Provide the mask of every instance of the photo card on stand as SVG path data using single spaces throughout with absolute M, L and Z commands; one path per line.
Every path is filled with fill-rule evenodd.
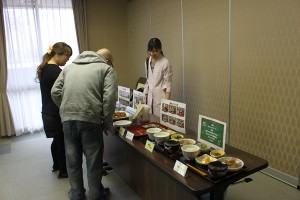
M 143 104 L 144 103 L 143 100 L 143 93 L 139 91 L 135 90 L 133 90 L 133 96 L 132 107 L 135 109 L 137 109 L 137 105 L 139 104 Z
M 162 99 L 161 106 L 160 119 L 160 123 L 172 129 L 181 133 L 186 133 L 185 126 L 186 128 L 186 104 L 170 100 L 166 99 Z
M 130 106 L 130 88 L 127 88 L 122 86 L 118 86 L 118 99 L 119 105 L 120 105 L 122 110 L 125 110 L 127 106 Z

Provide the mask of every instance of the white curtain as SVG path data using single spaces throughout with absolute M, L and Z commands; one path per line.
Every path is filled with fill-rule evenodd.
M 42 129 L 41 108 L 41 100 L 39 84 L 35 80 L 37 66 L 41 63 L 42 57 L 47 51 L 48 46 L 61 41 L 65 42 L 71 46 L 73 50 L 73 56 L 70 58 L 69 63 L 78 55 L 78 48 L 71 0 L 2 0 L 4 17 L 6 42 L 7 58 L 7 69 L 8 73 L 7 90 L 17 136 L 29 132 L 33 132 Z

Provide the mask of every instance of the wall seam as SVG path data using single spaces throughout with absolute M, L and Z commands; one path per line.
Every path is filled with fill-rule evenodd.
M 181 40 L 182 44 L 182 77 L 183 81 L 182 88 L 182 94 L 183 102 L 186 102 L 185 95 L 185 88 L 184 90 L 185 86 L 184 88 L 185 84 L 185 71 L 184 56 L 184 38 L 183 23 L 183 9 L 182 0 L 181 1 L 181 35 L 182 39 L 181 37 L 182 41 Z
M 150 20 L 149 24 L 150 28 L 149 26 L 150 32 L 150 37 L 152 37 L 152 17 L 151 13 L 152 15 L 151 10 L 151 0 L 149 0 L 149 18 L 150 16 L 149 22 Z
M 232 86 L 232 36 L 232 20 L 231 11 L 232 13 L 231 6 L 231 0 L 229 0 L 229 86 L 228 107 L 228 144 L 230 144 L 231 126 L 231 107 L 232 107 L 231 103 L 231 99 L 232 91 L 231 92 Z

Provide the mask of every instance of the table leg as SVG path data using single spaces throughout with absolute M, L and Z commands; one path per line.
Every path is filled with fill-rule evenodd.
M 227 192 L 226 189 L 227 191 L 227 186 L 221 186 L 219 187 L 214 191 L 210 193 L 210 200 L 225 200 L 226 192 Z

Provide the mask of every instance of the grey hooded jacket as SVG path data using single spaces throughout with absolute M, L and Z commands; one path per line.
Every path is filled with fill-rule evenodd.
M 91 51 L 84 51 L 69 65 L 62 71 L 52 87 L 51 96 L 54 102 L 60 109 L 60 113 L 62 122 L 73 120 L 89 122 L 95 123 L 103 125 L 103 128 L 110 129 L 112 128 L 112 117 L 114 113 L 117 99 L 117 87 L 116 74 L 114 68 L 106 64 L 106 60 L 96 53 Z

